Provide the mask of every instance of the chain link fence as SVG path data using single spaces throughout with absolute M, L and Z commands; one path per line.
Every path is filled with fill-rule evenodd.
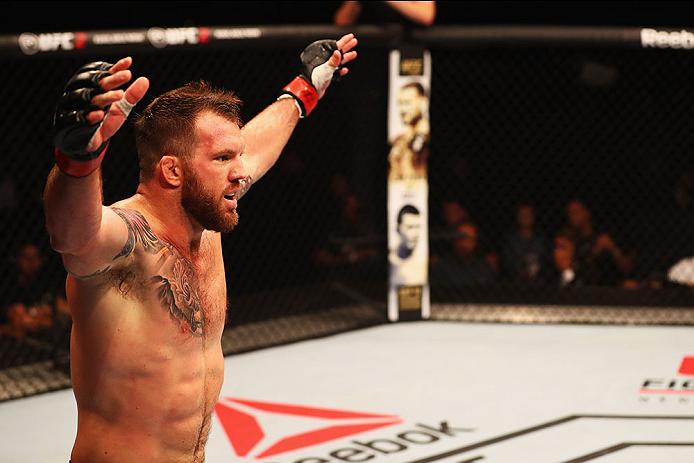
M 432 46 L 430 194 L 431 282 L 434 318 L 479 320 L 480 305 L 505 307 L 547 305 L 571 306 L 572 321 L 596 321 L 575 312 L 590 306 L 692 307 L 692 292 L 684 282 L 690 275 L 683 260 L 692 254 L 692 219 L 694 118 L 687 117 L 694 100 L 689 84 L 694 74 L 694 56 L 690 52 L 601 47 L 498 46 L 457 48 Z M 358 58 L 348 78 L 333 87 L 309 119 L 301 121 L 278 163 L 240 202 L 240 226 L 223 240 L 230 310 L 222 345 L 227 354 L 384 323 L 387 291 L 386 208 L 388 45 L 362 39 Z M 0 401 L 69 386 L 69 318 L 62 301 L 65 274 L 58 256 L 50 248 L 45 230 L 41 196 L 46 177 L 52 165 L 51 122 L 53 107 L 63 84 L 82 63 L 95 60 L 114 61 L 125 55 L 110 50 L 90 52 L 2 58 L 7 84 L 0 88 L 6 122 L 0 128 L 4 151 L 0 181 L 0 213 L 3 223 L 0 354 Z M 149 76 L 152 88 L 136 111 L 163 92 L 199 78 L 236 91 L 245 102 L 243 117 L 247 121 L 277 97 L 279 89 L 296 74 L 301 46 L 292 41 L 230 48 L 173 47 L 162 50 L 131 49 L 134 76 Z M 133 134 L 128 124 L 113 140 L 103 167 L 104 203 L 110 204 L 134 193 L 138 176 Z M 652 323 L 677 322 L 680 312 L 670 310 L 674 318 L 646 316 Z M 519 321 L 505 309 L 492 315 L 495 321 Z M 629 313 L 610 314 L 612 322 L 628 321 Z M 668 278 L 679 261 L 679 282 Z M 551 313 L 523 320 L 555 320 Z M 460 305 L 468 316 L 453 313 Z
M 309 119 L 302 120 L 275 167 L 252 188 L 239 205 L 240 225 L 223 239 L 229 298 L 228 331 L 241 330 L 239 336 L 225 335 L 226 354 L 384 322 L 386 275 L 385 251 L 385 186 L 387 49 L 365 46 L 349 78 L 333 86 Z M 9 84 L 0 90 L 8 120 L 0 129 L 6 155 L 2 161 L 0 209 L 3 220 L 3 276 L 0 292 L 3 303 L 4 331 L 0 338 L 0 371 L 20 371 L 6 377 L 32 377 L 18 367 L 49 361 L 67 372 L 70 320 L 61 309 L 66 274 L 57 254 L 50 249 L 45 228 L 41 197 L 45 179 L 52 166 L 51 121 L 53 106 L 64 83 L 82 63 L 97 60 L 114 62 L 124 54 L 106 53 L 4 59 Z M 163 92 L 193 80 L 204 79 L 215 85 L 233 90 L 244 100 L 243 117 L 246 122 L 277 98 L 282 87 L 298 73 L 302 45 L 272 44 L 259 48 L 201 50 L 181 48 L 159 51 L 127 52 L 133 59 L 132 74 L 148 76 L 152 87 L 138 109 Z M 110 204 L 133 194 L 139 178 L 132 128 L 128 124 L 113 139 L 103 166 L 104 204 Z M 0 399 L 31 394 L 37 387 L 28 383 L 23 387 L 12 386 Z M 23 320 L 45 316 L 62 323 L 27 325 Z M 328 310 L 332 315 L 328 321 L 318 315 L 314 324 L 309 314 Z M 294 320 L 281 326 L 267 323 L 275 319 Z M 19 333 L 15 325 L 25 326 Z M 15 308 L 21 303 L 26 311 Z
M 562 47 L 538 46 L 519 48 L 510 46 L 467 50 L 438 49 L 433 51 L 432 104 L 432 153 L 430 171 L 432 230 L 431 282 L 434 302 L 463 302 L 468 303 L 691 306 L 693 299 L 688 283 L 694 279 L 694 267 L 685 259 L 693 255 L 694 145 L 694 120 L 688 116 L 694 100 L 689 83 L 694 75 L 694 55 L 683 50 L 651 50 L 599 47 Z

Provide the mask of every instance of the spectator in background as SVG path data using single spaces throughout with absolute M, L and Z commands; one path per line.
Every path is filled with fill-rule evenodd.
M 457 227 L 472 220 L 468 211 L 458 199 L 451 197 L 447 197 L 441 202 L 439 222 L 435 230 L 430 237 L 432 247 L 431 250 L 432 254 L 430 259 L 435 260 L 439 258 L 450 251 L 454 238 L 458 236 Z
M 608 285 L 621 285 L 622 281 L 630 274 L 633 268 L 633 260 L 618 246 L 610 235 L 604 232 L 600 233 L 596 231 L 591 212 L 584 202 L 578 199 L 571 199 L 566 206 L 566 225 L 562 233 L 574 240 L 576 264 L 581 270 L 587 284 Z
M 328 216 L 324 217 L 329 225 L 334 227 L 334 224 L 338 222 L 343 212 L 344 205 L 350 196 L 355 194 L 352 186 L 348 178 L 345 174 L 337 172 L 330 177 L 328 188 L 329 192 L 327 199 L 329 205 L 328 210 Z
M 441 209 L 443 226 L 446 231 L 455 231 L 459 225 L 470 221 L 470 215 L 468 211 L 459 200 L 452 198 L 447 198 L 442 202 Z
M 374 230 L 364 220 L 361 213 L 362 208 L 358 196 L 351 191 L 345 193 L 338 219 L 329 232 L 325 243 L 317 248 L 314 253 L 314 262 L 319 267 L 333 270 L 355 276 L 359 276 L 360 272 L 375 262 L 381 254 Z
M 668 280 L 694 287 L 694 269 L 692 265 L 694 254 L 694 244 L 692 240 L 694 233 L 694 170 L 686 170 L 680 174 L 679 178 L 674 182 L 671 200 L 655 212 L 660 215 L 653 221 L 658 224 L 658 233 L 650 244 L 650 254 L 648 255 L 653 273 L 660 277 L 659 281 L 663 284 L 665 275 L 668 274 Z
M 436 1 L 343 1 L 334 14 L 333 23 L 337 26 L 350 26 L 358 23 L 365 24 L 377 24 L 400 23 L 410 26 L 433 26 L 436 16 Z
M 21 338 L 29 334 L 44 336 L 48 334 L 53 325 L 53 321 L 58 317 L 68 317 L 67 303 L 63 292 L 60 288 L 60 284 L 50 278 L 45 269 L 45 257 L 39 246 L 34 243 L 28 242 L 20 245 L 15 253 L 15 271 L 6 287 L 8 291 L 3 297 L 2 312 L 0 316 L 1 332 Z
M 545 278 L 549 284 L 559 287 L 576 287 L 584 285 L 584 280 L 582 272 L 577 263 L 576 256 L 576 246 L 572 237 L 564 231 L 561 231 L 554 236 L 554 246 L 552 256 L 552 266 L 547 272 Z
M 495 260 L 494 255 L 482 256 L 478 245 L 479 239 L 477 226 L 470 221 L 457 226 L 458 236 L 452 241 L 452 251 L 431 263 L 431 284 L 471 286 L 489 284 L 495 281 L 498 272 L 495 266 Z
M 545 272 L 545 267 L 548 260 L 548 252 L 549 248 L 546 237 L 535 229 L 535 211 L 532 205 L 524 203 L 517 206 L 516 211 L 516 220 L 515 229 L 505 236 L 502 246 L 502 267 L 505 274 L 511 281 L 531 283 L 538 281 Z

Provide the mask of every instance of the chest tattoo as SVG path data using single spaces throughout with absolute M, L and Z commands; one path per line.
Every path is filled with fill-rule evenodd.
M 187 259 L 171 244 L 157 237 L 142 214 L 134 210 L 116 208 L 112 208 L 126 223 L 128 230 L 128 238 L 123 248 L 114 258 L 126 257 L 132 253 L 138 243 L 147 254 L 160 254 L 156 266 L 157 270 L 153 276 L 149 277 L 149 282 L 156 285 L 157 296 L 163 308 L 167 310 L 172 318 L 183 323 L 194 336 L 202 336 L 204 332 L 204 320 L 202 306 L 198 292 L 199 285 L 197 275 L 192 263 Z
M 158 296 L 160 301 L 173 317 L 186 322 L 192 334 L 200 337 L 203 333 L 203 321 L 201 305 L 199 297 L 195 288 L 197 287 L 195 275 L 190 264 L 181 258 L 175 260 L 173 267 L 173 273 L 169 278 L 159 275 L 151 276 L 151 281 L 158 285 Z

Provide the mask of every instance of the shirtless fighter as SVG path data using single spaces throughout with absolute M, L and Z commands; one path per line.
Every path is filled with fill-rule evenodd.
M 299 120 L 309 114 L 335 77 L 348 74 L 343 65 L 355 59 L 357 39 L 351 33 L 339 39 L 314 42 L 301 53 L 302 72 L 284 88 L 278 99 L 241 129 L 238 98 L 231 93 L 197 81 L 156 97 L 135 123 L 141 180 L 134 195 L 111 206 L 102 206 L 100 165 L 110 138 L 120 129 L 132 107 L 142 99 L 150 83 L 141 76 L 124 90 L 118 89 L 131 80 L 131 58 L 125 58 L 112 65 L 101 62 L 85 65 L 69 80 L 58 103 L 54 120 L 56 165 L 48 177 L 44 195 L 47 226 L 53 248 L 60 253 L 68 273 L 66 289 L 73 322 L 71 342 L 72 379 L 78 410 L 77 436 L 71 454 L 72 463 L 133 462 L 162 463 L 203 462 L 213 407 L 218 399 L 223 377 L 222 335 L 227 301 L 220 233 L 231 231 L 238 222 L 237 201 L 276 161 Z

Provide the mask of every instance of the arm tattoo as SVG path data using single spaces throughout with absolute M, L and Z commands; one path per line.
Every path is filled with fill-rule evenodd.
M 118 254 L 114 256 L 112 260 L 114 261 L 121 257 L 126 257 L 131 254 L 134 249 L 137 242 L 141 242 L 146 251 L 153 252 L 158 251 L 162 246 L 158 239 L 151 230 L 151 228 L 142 214 L 134 210 L 111 207 L 112 210 L 123 219 L 126 224 L 128 231 L 128 237 L 124 246 Z M 76 278 L 84 280 L 96 277 L 108 273 L 113 266 L 109 265 L 89 275 L 81 275 L 73 274 Z

